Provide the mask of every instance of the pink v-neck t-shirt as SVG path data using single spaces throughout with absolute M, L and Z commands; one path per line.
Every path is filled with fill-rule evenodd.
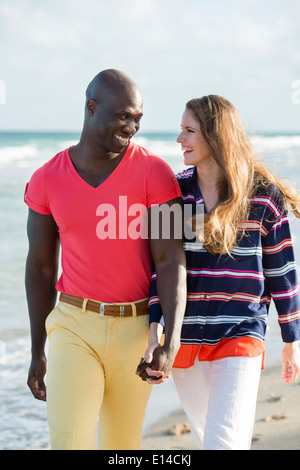
M 164 160 L 131 141 L 122 160 L 111 174 L 102 184 L 95 188 L 82 179 L 73 166 L 68 149 L 59 153 L 35 172 L 26 187 L 24 199 L 29 208 L 41 214 L 52 215 L 58 227 L 61 245 L 61 256 L 62 272 L 55 288 L 60 292 L 109 303 L 131 302 L 148 297 L 150 280 L 153 266 L 150 247 L 143 216 L 149 207 L 160 204 L 181 196 L 180 188 L 172 170 Z

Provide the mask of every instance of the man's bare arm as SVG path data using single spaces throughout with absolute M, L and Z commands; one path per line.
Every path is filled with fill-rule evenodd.
M 157 289 L 164 318 L 165 328 L 165 340 L 163 345 L 156 348 L 153 353 L 153 359 L 150 365 L 152 369 L 163 372 L 165 376 L 169 374 L 177 353 L 180 346 L 180 339 L 182 324 L 186 303 L 186 259 L 183 247 L 183 220 L 181 199 L 177 198 L 167 203 L 171 208 L 174 204 L 181 206 L 181 220 L 170 220 L 170 236 L 164 239 L 163 226 L 158 238 L 153 238 L 153 213 L 150 214 L 151 224 L 149 227 L 151 251 L 155 265 Z M 145 361 L 138 365 L 137 373 L 144 379 L 147 377 L 145 370 L 149 365 Z
M 55 305 L 56 299 L 56 292 L 55 287 L 57 279 L 59 250 L 59 241 L 57 225 L 51 215 L 43 215 L 29 209 L 27 227 L 27 231 L 29 243 L 29 249 L 26 264 L 25 284 L 30 321 L 32 350 L 32 359 L 28 377 L 28 385 L 36 399 L 46 400 L 46 392 L 43 378 L 46 372 L 46 360 L 44 350 L 46 338 L 45 321 L 47 317 Z

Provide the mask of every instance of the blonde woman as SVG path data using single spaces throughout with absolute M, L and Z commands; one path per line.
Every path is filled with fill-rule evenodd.
M 205 216 L 203 245 L 197 236 L 192 242 L 185 239 L 184 245 L 187 263 L 187 305 L 182 328 L 181 345 L 172 369 L 172 374 L 183 406 L 190 422 L 195 442 L 200 449 L 215 450 L 245 450 L 250 448 L 253 428 L 260 372 L 264 365 L 264 342 L 269 306 L 272 298 L 275 302 L 284 345 L 282 356 L 282 376 L 285 383 L 290 383 L 298 377 L 300 367 L 298 341 L 300 337 L 300 307 L 297 276 L 287 212 L 288 208 L 299 218 L 299 196 L 296 191 L 287 187 L 265 167 L 252 148 L 236 110 L 230 102 L 219 96 L 212 95 L 188 101 L 182 119 L 182 130 L 177 140 L 181 145 L 185 165 L 192 167 L 177 175 L 184 204 L 192 204 L 194 214 L 198 205 L 204 205 Z M 150 340 L 144 359 L 151 365 L 146 370 L 151 375 L 150 367 L 155 370 L 155 354 L 162 328 L 161 321 L 163 314 L 160 307 L 154 272 L 150 291 Z M 155 384 L 155 379 L 146 379 Z M 140 375 L 145 379 L 145 372 Z

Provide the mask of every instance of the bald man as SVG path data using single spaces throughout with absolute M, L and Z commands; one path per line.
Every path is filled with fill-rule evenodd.
M 26 288 L 32 339 L 32 359 L 28 376 L 28 384 L 35 398 L 47 401 L 51 448 L 57 450 L 90 450 L 96 448 L 95 430 L 99 418 L 99 449 L 140 449 L 143 422 L 151 388 L 135 374 L 137 364 L 147 347 L 149 327 L 147 303 L 150 279 L 154 263 L 157 274 L 157 283 L 165 320 L 165 343 L 155 349 L 150 368 L 161 372 L 167 377 L 180 344 L 180 330 L 185 307 L 185 258 L 180 238 L 151 237 L 151 221 L 154 209 L 165 203 L 170 206 L 180 203 L 180 191 L 172 171 L 163 160 L 130 140 L 139 129 L 143 111 L 142 95 L 136 84 L 125 74 L 116 70 L 105 70 L 97 75 L 87 87 L 83 130 L 78 144 L 60 152 L 33 174 L 25 189 L 25 201 L 29 208 L 27 229 L 29 245 L 26 267 Z M 49 348 L 46 361 L 45 344 L 47 336 L 49 340 Z M 58 279 L 60 248 L 62 273 Z M 146 220 L 144 232 L 136 228 L 143 225 Z M 47 369 L 47 393 L 44 380 Z M 60 300 L 56 306 L 57 292 Z

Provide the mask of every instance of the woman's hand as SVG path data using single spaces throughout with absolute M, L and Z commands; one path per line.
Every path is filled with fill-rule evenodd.
M 292 343 L 286 343 L 282 352 L 282 377 L 285 384 L 293 383 L 298 377 L 300 372 L 300 350 L 297 341 Z

